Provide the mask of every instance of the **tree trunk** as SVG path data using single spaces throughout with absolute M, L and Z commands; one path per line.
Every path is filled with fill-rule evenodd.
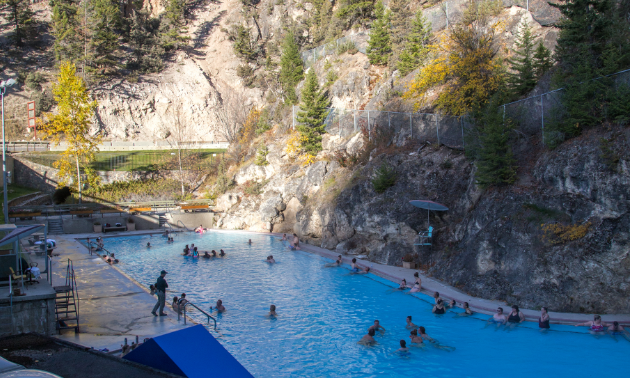
M 83 203 L 82 202 L 82 189 L 80 173 L 79 159 L 77 155 L 76 157 L 77 173 L 77 178 L 79 194 L 79 204 Z

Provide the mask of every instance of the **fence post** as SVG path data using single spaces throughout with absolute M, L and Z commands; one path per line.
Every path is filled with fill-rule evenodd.
M 354 109 L 353 112 L 353 122 L 354 132 L 358 131 L 357 130 L 356 113 L 356 109 Z
M 541 95 L 541 122 L 542 138 L 542 142 L 543 146 L 545 145 L 544 126 L 544 95 Z
M 370 119 L 370 112 L 368 109 L 367 114 L 367 118 L 368 134 L 368 138 L 371 142 L 371 136 Z
M 460 125 L 462 133 L 462 145 L 465 151 L 465 141 L 464 134 L 463 123 L 463 119 L 461 115 L 460 118 Z
M 413 131 L 412 118 L 412 114 L 410 111 L 409 116 L 410 132 L 411 137 L 413 137 Z
M 436 125 L 437 135 L 437 139 L 438 147 L 440 146 L 440 142 L 439 127 L 439 122 L 438 115 L 437 113 L 435 114 L 436 120 Z
M 388 114 L 388 128 L 391 129 L 391 112 L 387 112 Z
M 295 105 L 292 105 L 292 127 L 294 131 L 295 129 Z

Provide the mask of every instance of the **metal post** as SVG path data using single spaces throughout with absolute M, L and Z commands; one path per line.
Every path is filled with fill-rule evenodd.
M 1 87 L 0 91 L 2 106 L 2 148 L 3 176 L 3 189 L 4 193 L 3 204 L 3 211 L 5 224 L 8 224 L 9 219 L 8 216 L 8 209 L 7 178 L 6 159 L 5 136 L 5 122 L 4 99 L 4 95 L 6 91 L 6 87 Z
M 465 148 L 465 141 L 464 134 L 463 123 L 463 119 L 461 115 L 460 118 L 460 125 L 462 133 L 462 143 L 464 150 Z
M 437 134 L 437 138 L 438 148 L 440 145 L 440 140 L 439 129 L 439 125 L 438 114 L 437 113 L 435 114 L 436 120 L 436 126 Z
M 292 127 L 294 131 L 295 129 L 295 105 L 292 105 Z
M 545 145 L 544 126 L 544 95 L 541 95 L 541 120 L 542 138 L 542 142 L 543 146 Z
M 367 118 L 368 134 L 368 139 L 371 140 L 371 135 L 370 120 L 369 112 L 370 112 L 368 109 L 367 114 Z
M 354 109 L 353 112 L 353 127 L 355 133 L 357 130 L 356 112 L 356 109 Z
M 386 112 L 388 113 L 388 128 L 391 129 L 391 114 L 390 112 Z
M 410 130 L 410 134 L 412 138 L 413 136 L 413 132 L 412 117 L 412 113 L 409 113 L 409 118 Z

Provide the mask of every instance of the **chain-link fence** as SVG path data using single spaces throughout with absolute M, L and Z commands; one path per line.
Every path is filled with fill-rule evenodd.
M 306 68 L 309 67 L 323 57 L 330 56 L 342 51 L 344 52 L 353 47 L 361 53 L 366 54 L 366 50 L 368 45 L 368 34 L 365 32 L 358 32 L 335 40 L 331 42 L 303 52 L 300 54 Z

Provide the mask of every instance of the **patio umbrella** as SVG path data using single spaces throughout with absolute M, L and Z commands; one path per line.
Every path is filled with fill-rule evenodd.
M 428 221 L 428 225 L 427 229 L 429 226 L 429 218 L 430 212 L 431 210 L 436 211 L 446 211 L 449 209 L 446 206 L 432 201 L 426 200 L 410 200 L 412 201 L 408 201 L 414 206 L 423 209 L 427 209 L 428 211 L 428 215 L 427 219 Z

